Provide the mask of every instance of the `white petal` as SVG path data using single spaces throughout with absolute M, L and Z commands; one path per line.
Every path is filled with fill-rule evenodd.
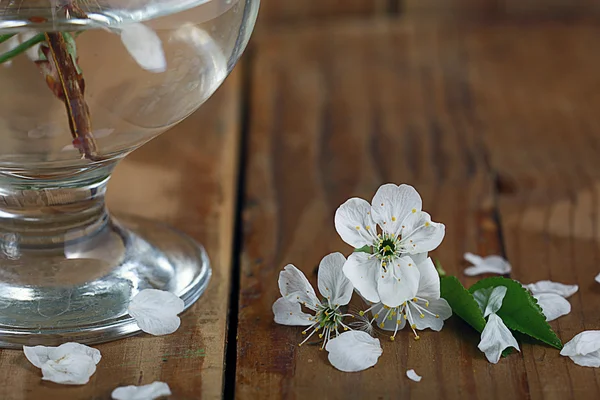
M 377 279 L 382 271 L 379 261 L 374 257 L 369 254 L 361 252 L 355 252 L 350 255 L 343 268 L 343 271 L 345 275 L 351 282 L 354 287 L 360 294 L 365 299 L 373 303 L 378 303 L 380 299 L 377 288 Z
M 413 254 L 432 251 L 439 246 L 443 239 L 445 234 L 445 225 L 440 223 L 432 222 L 428 213 L 424 212 L 418 212 L 409 216 L 405 222 L 406 228 L 401 231 L 402 238 L 401 246 L 406 253 Z
M 163 382 L 156 381 L 148 385 L 140 386 L 128 386 L 116 388 L 111 395 L 113 400 L 153 400 L 165 396 L 169 396 L 172 394 L 168 385 Z
M 584 355 L 596 352 L 600 350 L 600 330 L 591 330 L 589 331 L 584 331 L 578 334 L 563 346 L 560 354 L 564 356 L 569 356 Z
M 166 335 L 174 332 L 180 327 L 180 320 L 177 315 L 184 310 L 184 302 L 177 296 L 171 292 L 154 289 L 144 289 L 137 294 L 131 301 L 129 305 L 128 312 L 136 321 L 141 330 L 152 335 Z
M 498 286 L 496 287 L 483 288 L 474 292 L 473 296 L 478 304 L 485 317 L 486 317 L 492 313 L 496 313 L 501 309 L 502 303 L 508 289 L 504 286 Z
M 311 325 L 312 321 L 309 320 L 312 316 L 301 311 L 300 303 L 288 301 L 285 297 L 281 297 L 273 303 L 272 309 L 274 316 L 274 320 L 277 324 L 296 326 L 304 326 Z
M 331 364 L 339 370 L 346 372 L 355 372 L 364 370 L 375 365 L 382 352 L 379 339 L 374 338 L 362 331 L 347 331 L 328 341 L 326 349 L 329 353 L 328 358 Z
M 384 231 L 396 234 L 400 231 L 402 225 L 407 217 L 412 214 L 422 211 L 422 201 L 420 195 L 412 186 L 406 185 L 385 184 L 378 189 L 372 201 L 373 219 L 381 226 Z
M 416 296 L 418 290 L 420 274 L 419 270 L 410 257 L 402 257 L 391 260 L 385 271 L 380 267 L 380 274 L 378 277 L 377 288 L 381 302 L 389 307 L 395 307 Z
M 590 367 L 599 368 L 600 366 L 600 350 L 595 352 L 589 353 L 585 355 L 579 355 L 569 356 L 575 364 L 586 367 Z
M 43 364 L 44 364 L 49 360 L 48 353 L 51 347 L 41 346 L 37 346 L 33 347 L 23 346 L 24 353 L 26 357 L 32 364 L 38 368 L 42 368 Z
M 547 321 L 552 321 L 571 312 L 571 306 L 568 300 L 561 296 L 557 294 L 553 293 L 543 293 L 532 296 L 537 299 L 539 305 L 542 309 Z
M 500 256 L 495 255 L 491 255 L 484 258 L 478 263 L 474 264 L 474 266 L 466 268 L 463 273 L 468 276 L 473 276 L 486 273 L 492 273 L 504 275 L 510 273 L 512 268 L 511 267 L 507 260 Z M 465 259 L 471 262 L 475 260 L 470 257 L 467 259 L 467 255 L 471 253 L 465 253 Z
M 336 230 L 344 242 L 356 248 L 360 248 L 366 245 L 372 245 L 375 241 L 372 235 L 376 235 L 376 225 L 372 218 L 371 211 L 371 205 L 365 200 L 358 198 L 351 198 L 341 205 L 336 211 L 334 221 Z
M 479 256 L 469 252 L 468 252 L 464 254 L 464 259 L 468 262 L 474 265 L 480 264 L 483 260 L 483 258 Z
M 417 296 L 423 298 L 430 300 L 439 299 L 440 297 L 440 279 L 436 269 L 431 259 L 427 258 L 424 262 L 417 264 L 420 274 L 419 286 L 418 287 Z M 414 257 L 411 257 L 415 262 Z
M 568 285 L 560 283 L 547 280 L 543 280 L 532 284 L 524 285 L 533 295 L 544 293 L 553 293 L 561 296 L 567 298 L 575 294 L 578 290 L 578 285 Z
M 481 335 L 481 340 L 478 346 L 480 351 L 484 352 L 489 362 L 496 364 L 499 360 L 503 351 L 509 347 L 513 347 L 519 351 L 520 349 L 516 340 L 508 328 L 506 327 L 501 318 L 494 313 L 491 313 L 485 327 Z
M 167 65 L 165 56 L 161 40 L 154 30 L 141 23 L 133 23 L 122 27 L 121 34 L 121 40 L 132 57 L 141 67 L 149 71 L 157 73 L 166 71 Z
M 416 382 L 420 382 L 422 378 L 422 377 L 417 374 L 414 370 L 415 369 L 411 369 L 406 371 L 406 376 L 410 379 Z
M 288 264 L 280 273 L 278 283 L 281 295 L 290 301 L 295 301 L 301 303 L 306 303 L 309 307 L 314 308 L 320 303 L 310 283 L 302 271 L 301 271 L 292 264 Z
M 33 347 L 24 346 L 23 348 L 26 358 L 36 367 L 41 368 L 44 364 L 50 360 L 58 360 L 69 354 L 74 354 L 87 355 L 97 364 L 101 359 L 101 354 L 99 350 L 79 343 L 69 342 L 70 343 L 65 343 L 57 347 L 37 346 Z
M 351 282 L 344 274 L 343 269 L 346 259 L 341 253 L 333 253 L 324 257 L 319 265 L 318 276 L 318 285 L 321 295 L 330 300 L 333 305 L 347 305 L 350 301 L 353 291 L 353 287 Z
M 56 360 L 51 359 L 42 365 L 42 370 L 43 380 L 51 381 L 59 384 L 82 385 L 87 383 L 96 370 L 96 364 L 93 358 L 83 353 L 76 352 L 66 354 L 62 357 Z
M 596 282 L 600 283 L 600 274 L 598 274 L 595 278 Z
M 452 310 L 446 300 L 442 298 L 435 300 L 431 300 L 429 303 L 429 307 L 426 307 L 427 310 L 435 315 L 433 315 L 426 313 L 420 314 L 420 311 L 409 303 L 409 307 L 411 307 L 411 311 L 417 330 L 423 330 L 428 328 L 434 331 L 439 331 L 443 328 L 444 320 L 448 319 L 452 314 Z M 439 316 L 437 319 L 436 315 Z

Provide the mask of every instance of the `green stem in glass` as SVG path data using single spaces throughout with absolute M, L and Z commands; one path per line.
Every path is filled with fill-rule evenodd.
M 8 40 L 14 36 L 16 35 L 14 34 L 8 34 L 4 35 L 0 35 L 0 43 L 2 43 Z
M 0 64 L 1 64 L 11 59 L 24 52 L 35 45 L 45 40 L 44 34 L 39 34 L 22 43 L 11 50 L 4 53 L 0 54 Z M 0 36 L 0 43 L 2 42 L 2 38 L 9 35 Z

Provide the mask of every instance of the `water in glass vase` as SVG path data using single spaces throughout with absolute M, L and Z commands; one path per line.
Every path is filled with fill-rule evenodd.
M 188 307 L 203 293 L 211 273 L 204 249 L 184 235 L 165 226 L 137 219 L 123 218 L 114 221 L 105 208 L 104 197 L 107 182 L 116 163 L 133 150 L 187 117 L 211 96 L 226 77 L 246 46 L 256 15 L 259 0 L 34 0 L 19 2 L 0 2 L 0 346 L 18 346 L 22 344 L 56 344 L 71 340 L 87 343 L 104 341 L 138 332 L 137 326 L 127 314 L 128 301 L 143 288 L 156 288 L 177 293 Z

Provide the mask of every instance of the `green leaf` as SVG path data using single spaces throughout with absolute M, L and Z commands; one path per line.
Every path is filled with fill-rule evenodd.
M 503 286 L 507 287 L 507 292 L 500 309 L 497 314 L 500 316 L 508 328 L 523 333 L 558 349 L 562 349 L 562 344 L 560 340 L 547 322 L 542 310 L 538 304 L 536 299 L 518 282 L 514 280 L 502 277 L 491 277 L 478 282 L 469 288 L 469 292 L 472 293 L 479 289 L 499 286 Z
M 453 276 L 440 276 L 441 296 L 448 302 L 454 313 L 474 328 L 479 332 L 482 332 L 486 324 L 486 322 L 480 309 L 471 292 L 464 288 L 463 286 L 457 278 Z
M 370 254 L 372 254 L 372 247 L 370 245 L 366 245 L 360 248 L 357 248 L 353 251 L 356 252 L 362 252 Z

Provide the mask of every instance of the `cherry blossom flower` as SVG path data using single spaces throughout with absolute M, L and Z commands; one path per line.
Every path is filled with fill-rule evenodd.
M 322 349 L 333 335 L 338 336 L 341 330 L 349 330 L 348 326 L 344 324 L 343 319 L 352 315 L 342 312 L 341 307 L 347 305 L 352 297 L 353 289 L 351 282 L 344 275 L 342 269 L 346 259 L 341 253 L 333 253 L 324 257 L 320 263 L 318 271 L 318 285 L 319 291 L 323 298 L 319 300 L 308 280 L 303 273 L 294 266 L 289 263 L 280 274 L 278 282 L 282 297 L 277 300 L 272 307 L 275 322 L 282 325 L 303 326 L 308 327 L 301 333 L 308 336 L 300 343 L 300 346 L 306 342 L 316 333 L 322 331 L 318 335 L 323 341 Z M 302 312 L 301 305 L 314 312 L 313 315 Z
M 394 331 L 389 340 L 395 340 L 398 330 L 403 329 L 407 321 L 415 336 L 415 341 L 421 337 L 417 334 L 417 330 L 431 329 L 435 331 L 439 331 L 443 328 L 444 321 L 452 315 L 452 310 L 446 300 L 440 297 L 440 280 L 433 263 L 429 257 L 425 260 L 417 265 L 420 275 L 419 285 L 415 297 L 407 300 L 397 307 L 390 307 L 385 305 L 380 302 L 373 305 L 364 312 L 370 311 L 373 315 L 371 322 L 377 321 L 377 325 L 381 328 L 388 331 Z
M 427 257 L 426 253 L 438 247 L 444 236 L 445 228 L 443 224 L 432 222 L 430 216 L 422 210 L 422 201 L 420 195 L 412 186 L 404 185 L 385 184 L 378 189 L 371 203 L 359 198 L 349 199 L 337 209 L 334 220 L 337 232 L 344 241 L 355 248 L 372 247 L 374 253 L 356 252 L 350 255 L 344 266 L 344 272 L 361 296 L 372 303 L 381 302 L 389 307 L 396 307 L 415 297 L 419 284 L 419 269 L 415 266 Z

